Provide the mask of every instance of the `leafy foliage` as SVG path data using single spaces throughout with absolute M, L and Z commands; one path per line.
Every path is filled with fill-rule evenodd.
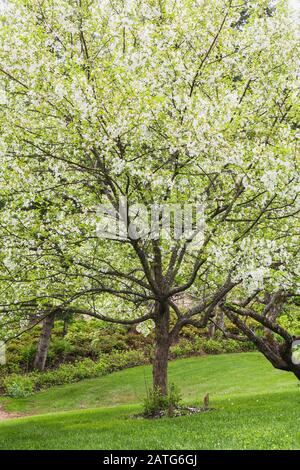
M 90 359 L 86 359 L 78 361 L 73 364 L 62 364 L 56 370 L 40 373 L 34 372 L 22 375 L 12 374 L 5 376 L 2 380 L 2 388 L 9 396 L 16 397 L 26 396 L 34 391 L 50 387 L 56 385 L 60 385 L 75 382 L 83 379 L 105 375 L 111 372 L 133 366 L 145 363 L 145 359 L 143 355 L 140 351 L 130 351 L 126 352 L 117 352 L 102 356 L 96 363 Z
M 278 316 L 272 321 L 267 317 L 268 309 L 260 317 L 261 297 L 252 310 L 246 300 L 255 293 L 273 294 L 282 290 L 288 295 L 299 296 L 299 108 L 298 73 L 299 37 L 284 0 L 276 1 L 276 9 L 270 10 L 268 0 L 255 0 L 236 4 L 231 1 L 149 0 L 117 1 L 92 1 L 46 0 L 34 3 L 23 0 L 11 0 L 9 8 L 1 17 L 0 62 L 1 135 L 0 148 L 1 167 L 0 308 L 1 334 L 6 337 L 12 333 L 12 324 L 22 330 L 34 319 L 55 312 L 62 317 L 81 314 L 116 324 L 137 325 L 146 333 L 153 328 L 171 344 L 185 325 L 205 328 L 220 305 L 242 335 L 254 342 L 273 364 L 300 375 L 291 365 L 289 357 L 277 347 L 252 334 L 248 317 L 278 335 Z M 147 209 L 160 204 L 199 204 L 204 207 L 205 227 L 202 243 L 192 248 L 191 240 L 197 239 L 196 231 L 188 239 L 133 237 L 128 233 L 126 239 L 99 239 L 97 229 L 102 222 L 98 205 L 108 203 L 121 214 L 120 203 L 124 197 L 133 205 L 142 201 Z M 195 305 L 187 309 L 179 307 L 173 300 L 178 293 L 189 293 L 195 297 Z M 287 351 L 292 334 L 281 329 Z M 60 343 L 61 355 L 67 354 L 68 344 Z M 170 310 L 177 318 L 171 329 Z M 33 350 L 29 349 L 25 361 L 30 361 Z M 112 346 L 106 338 L 106 351 Z M 114 349 L 124 348 L 120 341 Z M 101 344 L 94 338 L 95 349 Z
M 168 391 L 167 395 L 162 395 L 161 390 L 157 388 L 152 389 L 147 391 L 147 395 L 144 400 L 144 404 L 143 408 L 144 412 L 144 415 L 149 417 L 154 416 L 159 412 L 177 408 L 180 404 L 182 400 L 181 394 L 178 388 L 173 384 L 171 384 Z

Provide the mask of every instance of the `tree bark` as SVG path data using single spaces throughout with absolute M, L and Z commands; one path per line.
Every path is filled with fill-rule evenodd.
M 48 352 L 50 342 L 51 334 L 54 324 L 55 316 L 54 312 L 45 317 L 43 321 L 42 331 L 41 334 L 36 355 L 34 362 L 34 368 L 40 371 L 44 370 Z
M 215 321 L 214 324 L 212 321 L 208 326 L 208 337 L 212 339 L 214 338 L 216 331 L 216 327 L 220 327 L 219 328 L 221 331 L 224 330 L 224 313 L 220 310 L 221 309 L 217 306 L 215 310 L 216 313 L 214 317 Z
M 208 337 L 211 339 L 213 339 L 215 335 L 215 324 L 211 322 L 208 327 Z
M 297 337 L 289 337 L 289 334 L 285 331 L 286 335 L 284 343 L 280 343 L 272 337 L 272 341 L 266 340 L 265 336 L 261 338 L 256 335 L 253 330 L 248 327 L 236 314 L 231 312 L 227 308 L 226 314 L 229 319 L 248 337 L 248 339 L 254 343 L 259 351 L 267 358 L 276 369 L 291 372 L 300 380 L 300 364 L 294 364 L 292 358 L 292 341 L 298 339 Z M 278 325 L 274 322 L 274 330 L 270 330 L 272 335 Z
M 224 331 L 225 324 L 224 313 L 219 309 L 218 317 L 217 321 L 218 325 L 222 331 L 223 329 Z
M 62 335 L 64 337 L 66 336 L 68 332 L 69 320 L 65 319 L 63 324 L 63 328 Z
M 153 363 L 153 387 L 155 390 L 159 390 L 162 395 L 167 395 L 168 389 L 168 382 L 167 378 L 168 374 L 168 357 L 170 345 L 169 328 L 169 321 L 170 315 L 168 306 L 160 306 L 159 310 L 155 319 L 155 349 Z
M 283 290 L 280 290 L 272 294 L 268 293 L 265 294 L 265 302 L 268 308 L 268 311 L 266 315 L 266 318 L 274 323 L 275 323 L 282 310 L 286 300 Z M 264 327 L 264 335 L 265 339 L 271 343 L 271 344 L 275 342 L 275 340 L 273 331 L 266 327 Z
M 292 346 L 294 341 L 296 340 L 300 340 L 300 337 L 293 337 L 293 342 L 290 343 L 290 344 L 286 342 L 285 344 L 281 345 L 280 345 L 279 349 L 281 356 L 285 361 L 287 365 L 287 366 L 286 370 L 291 371 L 296 376 L 299 381 L 300 379 L 300 364 L 297 364 L 293 362 L 292 353 Z

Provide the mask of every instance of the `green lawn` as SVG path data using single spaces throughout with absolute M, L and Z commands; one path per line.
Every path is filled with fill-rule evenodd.
M 38 416 L 21 418 L 0 423 L 0 449 L 189 449 L 300 449 L 300 389 L 296 379 L 290 374 L 277 371 L 258 353 L 238 354 L 200 357 L 175 361 L 170 364 L 170 376 L 172 381 L 180 386 L 186 403 L 201 403 L 204 394 L 209 391 L 214 411 L 188 417 L 154 420 L 135 419 L 131 416 L 140 410 L 139 404 L 145 394 L 145 382 L 150 383 L 151 370 L 148 366 L 125 370 L 98 379 L 86 380 L 76 384 L 52 388 L 25 399 L 4 399 L 0 400 L 7 410 L 33 414 L 52 413 Z

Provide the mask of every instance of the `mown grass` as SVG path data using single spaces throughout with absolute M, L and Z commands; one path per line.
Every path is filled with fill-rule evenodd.
M 218 398 L 244 394 L 252 395 L 293 390 L 297 384 L 295 377 L 291 374 L 275 370 L 259 353 L 244 353 L 213 356 L 196 357 L 171 361 L 169 367 L 169 380 L 179 386 L 185 400 L 189 402 L 200 402 L 204 395 L 209 391 L 212 401 Z M 113 373 L 99 378 L 84 380 L 80 382 L 56 387 L 40 392 L 23 399 L 1 398 L 0 402 L 4 405 L 6 410 L 32 414 L 39 414 L 60 411 L 141 403 L 146 393 L 146 386 L 151 386 L 151 366 L 141 366 Z
M 204 394 L 209 391 L 214 411 L 192 416 L 154 420 L 138 419 L 131 417 L 141 409 L 139 404 L 145 394 L 145 381 L 150 383 L 150 367 L 139 367 L 119 372 L 97 379 L 86 380 L 79 383 L 54 388 L 24 399 L 8 399 L 2 400 L 7 410 L 31 413 L 51 413 L 39 416 L 20 418 L 0 423 L 0 449 L 300 449 L 300 389 L 296 380 L 292 375 L 275 370 L 257 352 L 231 355 L 201 357 L 175 361 L 170 364 L 170 379 L 181 387 L 185 401 L 189 403 L 201 403 Z M 61 410 L 72 410 L 66 413 Z M 93 409 L 83 410 L 84 407 Z

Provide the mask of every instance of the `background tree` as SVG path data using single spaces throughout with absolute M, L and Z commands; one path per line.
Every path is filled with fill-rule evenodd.
M 299 319 L 298 322 L 297 334 L 288 331 L 285 325 L 282 325 L 282 317 L 292 313 L 296 317 L 295 307 L 299 305 L 299 294 L 295 296 L 293 293 L 281 290 L 271 293 L 266 293 L 263 298 L 259 297 L 260 292 L 258 292 L 246 301 L 242 302 L 237 301 L 229 302 L 223 302 L 222 309 L 230 320 L 244 335 L 247 338 L 255 344 L 257 348 L 272 364 L 276 368 L 281 370 L 293 372 L 298 379 L 300 379 L 300 366 L 299 361 L 295 362 L 293 355 L 293 344 L 295 340 L 300 339 L 299 332 Z M 263 327 L 264 335 L 260 335 L 258 329 L 254 330 L 253 323 Z M 252 327 L 246 320 L 252 320 Z
M 249 15 L 242 29 L 236 26 L 244 10 L 244 4 L 238 5 L 231 1 L 112 1 L 57 1 L 30 2 L 14 1 L 2 21 L 0 62 L 2 103 L 1 118 L 2 281 L 3 289 L 2 315 L 50 315 L 57 309 L 80 313 L 111 322 L 155 328 L 155 350 L 152 382 L 165 394 L 167 390 L 167 367 L 169 347 L 185 325 L 204 327 L 213 319 L 217 306 L 230 296 L 252 294 L 269 276 L 275 288 L 297 280 L 289 266 L 299 234 L 299 168 L 296 117 L 299 106 L 296 78 L 299 46 L 295 30 L 282 1 L 272 16 L 265 14 L 269 2 L 257 1 L 249 3 Z M 188 240 L 129 236 L 124 240 L 102 240 L 97 234 L 99 203 L 109 202 L 117 212 L 123 197 L 131 204 L 142 203 L 149 209 L 155 204 L 190 203 L 204 204 L 206 224 L 203 243 L 192 251 L 191 242 L 199 233 L 193 232 Z M 182 311 L 174 300 L 176 294 L 190 292 L 198 299 L 191 308 Z

